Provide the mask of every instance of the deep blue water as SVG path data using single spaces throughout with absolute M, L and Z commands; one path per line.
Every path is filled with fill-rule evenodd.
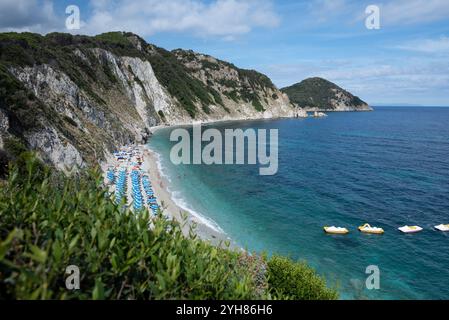
M 157 131 L 149 146 L 160 153 L 163 171 L 171 180 L 171 190 L 193 210 L 211 219 L 238 244 L 251 250 L 278 253 L 307 261 L 332 284 L 338 284 L 342 299 L 449 299 L 449 234 L 432 230 L 434 225 L 449 222 L 449 108 L 378 107 L 374 112 L 352 113 L 330 113 L 328 118 L 291 119 L 263 121 L 220 123 L 207 126 L 220 129 L 229 128 L 279 128 L 279 172 L 273 176 L 258 176 L 258 166 L 240 165 L 185 165 L 175 166 L 168 160 L 171 143 L 168 138 L 171 128 Z M 365 270 L 368 265 L 376 265 L 381 269 L 380 290 L 365 289 Z M 386 233 L 380 236 L 359 234 L 356 227 L 366 222 L 384 228 Z M 348 236 L 332 236 L 324 234 L 321 228 L 326 225 L 337 225 L 349 228 L 351 232 Z M 397 228 L 406 224 L 417 224 L 425 228 L 423 232 L 411 235 L 400 234 Z

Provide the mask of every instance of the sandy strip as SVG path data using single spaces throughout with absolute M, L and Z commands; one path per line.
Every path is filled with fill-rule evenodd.
M 183 229 L 184 234 L 188 235 L 191 226 L 195 225 L 195 232 L 198 237 L 209 242 L 214 245 L 224 244 L 225 242 L 229 242 L 231 248 L 240 249 L 226 234 L 215 230 L 209 226 L 203 223 L 192 214 L 178 206 L 173 200 L 171 194 L 168 190 L 169 184 L 168 180 L 159 172 L 156 153 L 145 146 L 140 146 L 141 150 L 143 150 L 144 161 L 142 167 L 143 171 L 148 173 L 156 197 L 163 210 L 165 215 L 175 219 L 180 222 L 184 221 L 182 215 L 184 214 L 187 219 Z

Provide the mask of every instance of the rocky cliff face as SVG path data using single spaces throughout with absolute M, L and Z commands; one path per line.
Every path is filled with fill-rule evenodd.
M 147 43 L 136 35 L 125 33 L 110 33 L 92 37 L 63 34 L 51 34 L 44 36 L 26 33 L 22 34 L 0 34 L 0 148 L 13 139 L 38 152 L 43 159 L 61 169 L 98 162 L 117 145 L 145 141 L 152 126 L 164 124 L 170 125 L 209 121 L 304 116 L 305 112 L 292 105 L 287 96 L 278 90 L 267 77 L 254 71 L 240 69 L 228 63 L 189 51 L 178 50 L 170 52 Z
M 177 49 L 173 52 L 179 61 L 184 65 L 191 75 L 197 79 L 212 92 L 215 100 L 213 107 L 212 119 L 221 119 L 225 120 L 230 119 L 245 119 L 268 118 L 284 117 L 305 116 L 304 110 L 299 110 L 292 105 L 287 96 L 275 87 L 269 78 L 264 75 L 252 70 L 246 70 L 240 69 L 229 63 L 222 61 L 210 56 L 196 53 L 192 51 L 186 51 Z M 212 118 L 206 113 L 201 116 L 206 120 Z
M 282 91 L 287 94 L 291 101 L 297 105 L 300 108 L 307 111 L 372 111 L 371 107 L 359 98 L 355 96 L 333 83 L 324 79 L 315 77 L 303 80 L 302 82 L 295 84 L 289 87 L 283 88 Z

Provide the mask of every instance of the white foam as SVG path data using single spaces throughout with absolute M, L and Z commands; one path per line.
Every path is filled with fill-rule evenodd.
M 193 209 L 191 207 L 179 191 L 172 191 L 167 185 L 166 189 L 174 203 L 183 210 L 187 211 L 196 222 L 205 226 L 219 233 L 226 234 L 219 226 L 216 222 L 211 219 L 206 217 Z M 162 158 L 160 154 L 156 151 L 148 146 L 146 147 L 151 150 L 155 155 L 158 170 L 163 177 L 171 184 L 172 180 L 166 172 L 167 168 L 162 165 Z
M 153 151 L 156 156 L 156 165 L 157 163 L 158 170 L 163 178 L 167 180 L 170 184 L 172 181 L 169 175 L 166 173 L 167 169 L 167 168 L 162 165 L 162 159 L 160 154 L 154 151 Z
M 180 192 L 171 192 L 168 190 L 170 193 L 173 200 L 176 204 L 178 206 L 184 210 L 190 213 L 194 220 L 199 223 L 202 224 L 215 231 L 224 234 L 226 234 L 219 226 L 216 222 L 209 218 L 208 218 L 196 211 L 191 208 L 186 201 L 182 196 Z

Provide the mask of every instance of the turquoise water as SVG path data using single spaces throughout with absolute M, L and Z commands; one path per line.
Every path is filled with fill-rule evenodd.
M 168 140 L 171 129 L 158 130 L 149 146 L 159 153 L 163 171 L 171 181 L 170 187 L 177 199 L 190 209 L 210 219 L 238 244 L 251 250 L 282 254 L 305 260 L 327 279 L 330 284 L 338 284 L 342 299 L 449 299 L 449 234 L 432 230 L 434 225 L 449 222 L 449 108 L 401 108 L 379 107 L 372 113 L 331 113 L 327 118 L 291 119 L 263 121 L 220 123 L 206 126 L 222 130 L 226 128 L 279 128 L 279 172 L 273 176 L 258 176 L 258 165 L 174 165 L 168 160 L 172 143 Z M 377 265 L 380 269 L 380 290 L 369 290 L 365 288 L 367 265 Z M 380 236 L 360 234 L 355 228 L 366 222 L 384 228 L 386 233 Z M 347 226 L 351 232 L 348 236 L 333 236 L 324 234 L 321 228 L 325 225 Z M 407 224 L 417 224 L 426 229 L 422 233 L 402 235 L 396 228 Z

